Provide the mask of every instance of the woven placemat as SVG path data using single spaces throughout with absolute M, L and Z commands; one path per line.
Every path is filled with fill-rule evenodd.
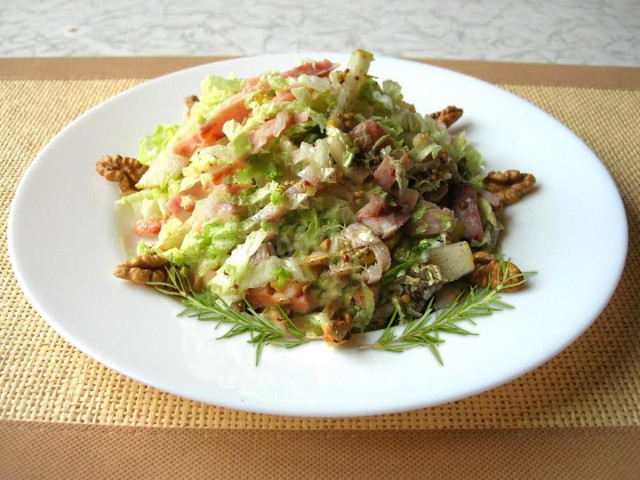
M 568 126 L 588 144 L 609 169 L 617 183 L 626 205 L 630 231 L 630 243 L 627 263 L 621 282 L 608 307 L 587 332 L 556 358 L 534 371 L 506 385 L 467 399 L 438 407 L 397 414 L 359 418 L 331 419 L 293 418 L 246 413 L 202 404 L 158 391 L 116 373 L 82 354 L 57 335 L 36 313 L 23 296 L 11 271 L 6 249 L 6 224 L 10 201 L 22 173 L 38 151 L 62 127 L 85 110 L 118 92 L 143 81 L 139 79 L 87 80 L 0 80 L 0 119 L 4 132 L 0 140 L 0 232 L 3 238 L 0 250 L 0 420 L 118 425 L 263 429 L 424 429 L 511 428 L 572 426 L 623 426 L 640 424 L 640 278 L 637 273 L 640 267 L 640 91 L 631 90 L 507 85 L 501 86 L 543 108 Z
M 229 430 L 174 428 L 119 427 L 17 422 L 5 422 L 0 430 L 0 459 L 6 451 L 5 461 L 0 461 L 0 478 L 61 480 L 78 479 L 219 479 L 403 479 L 476 480 L 551 479 L 638 480 L 640 473 L 640 456 L 636 454 L 640 439 L 640 429 L 633 427 L 506 430 L 356 431 L 290 430 Z

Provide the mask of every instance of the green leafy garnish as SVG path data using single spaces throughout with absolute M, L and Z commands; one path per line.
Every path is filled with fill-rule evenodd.
M 498 275 L 498 284 L 494 289 L 473 287 L 465 294 L 460 294 L 449 308 L 439 311 L 433 310 L 433 299 L 421 317 L 405 324 L 401 332 L 397 333 L 393 327 L 397 318 L 397 310 L 393 315 L 378 339 L 375 343 L 357 346 L 361 350 L 368 350 L 372 349 L 398 353 L 414 347 L 425 347 L 431 351 L 439 363 L 444 364 L 437 348 L 445 341 L 439 336 L 444 333 L 463 335 L 475 335 L 460 325 L 465 322 L 475 325 L 475 318 L 489 315 L 494 312 L 514 308 L 500 299 L 500 291 L 523 284 L 535 272 L 525 272 L 515 275 L 508 276 L 509 262 L 500 258 L 501 275 Z M 171 264 L 167 269 L 169 282 L 149 282 L 159 292 L 177 298 L 185 307 L 178 315 L 230 326 L 226 333 L 217 338 L 222 339 L 248 334 L 250 338 L 246 341 L 256 347 L 256 365 L 259 364 L 263 349 L 267 344 L 291 349 L 322 337 L 307 336 L 297 327 L 283 309 L 279 307 L 282 325 L 277 325 L 274 321 L 258 312 L 245 300 L 244 311 L 240 311 L 227 303 L 220 297 L 206 290 L 196 291 L 175 265 Z
M 500 299 L 499 293 L 506 288 L 513 288 L 525 283 L 534 272 L 524 272 L 509 276 L 509 262 L 501 259 L 499 265 L 498 283 L 494 289 L 487 287 L 482 290 L 473 285 L 468 292 L 460 294 L 449 308 L 437 312 L 433 310 L 433 298 L 421 317 L 406 324 L 399 334 L 390 328 L 395 323 L 396 315 L 392 317 L 384 331 L 375 343 L 358 347 L 362 349 L 375 349 L 398 353 L 414 347 L 427 347 L 433 354 L 439 363 L 444 364 L 437 348 L 445 341 L 439 335 L 443 333 L 462 335 L 476 335 L 460 325 L 465 322 L 475 326 L 475 318 L 491 315 L 494 312 L 514 308 Z
M 209 321 L 217 323 L 216 327 L 222 324 L 230 325 L 230 329 L 218 338 L 223 339 L 248 334 L 250 338 L 246 341 L 256 347 L 256 366 L 259 363 L 264 346 L 273 345 L 289 348 L 293 348 L 308 342 L 314 337 L 306 337 L 295 325 L 280 307 L 280 312 L 286 324 L 286 330 L 279 327 L 275 322 L 255 311 L 248 302 L 245 302 L 246 312 L 236 310 L 217 295 L 206 291 L 195 292 L 189 282 L 172 263 L 167 269 L 169 282 L 149 282 L 149 284 L 165 295 L 176 297 L 185 307 L 177 316 L 195 318 L 201 321 Z

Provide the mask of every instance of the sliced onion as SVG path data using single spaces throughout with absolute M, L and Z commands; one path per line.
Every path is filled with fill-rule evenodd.
M 383 273 L 389 269 L 391 265 L 391 259 L 389 251 L 387 247 L 367 226 L 360 223 L 355 223 L 348 226 L 345 231 L 345 237 L 351 242 L 352 246 L 356 249 L 368 246 L 375 256 L 376 262 L 365 269 L 365 275 L 364 279 L 367 284 L 373 284 L 379 281 Z

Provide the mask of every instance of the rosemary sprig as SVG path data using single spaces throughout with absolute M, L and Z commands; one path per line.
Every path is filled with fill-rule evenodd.
M 358 346 L 361 350 L 374 349 L 398 353 L 414 347 L 424 347 L 429 349 L 439 363 L 443 364 L 438 348 L 444 341 L 439 335 L 446 333 L 461 335 L 476 335 L 459 324 L 466 322 L 474 326 L 476 318 L 489 315 L 494 312 L 514 308 L 501 300 L 499 293 L 506 288 L 518 286 L 526 282 L 529 277 L 536 272 L 524 272 L 514 275 L 508 276 L 509 262 L 500 258 L 498 284 L 493 290 L 489 288 L 479 289 L 473 285 L 466 295 L 460 294 L 449 308 L 436 313 L 433 309 L 433 298 L 421 317 L 406 324 L 401 332 L 397 333 L 391 328 L 395 322 L 397 315 L 393 315 L 385 329 L 375 343 Z M 518 278 L 517 282 L 509 283 Z
M 437 348 L 445 341 L 439 336 L 444 333 L 463 335 L 476 335 L 459 325 L 465 321 L 475 326 L 475 318 L 489 315 L 493 312 L 514 308 L 501 300 L 499 294 L 503 289 L 520 285 L 536 272 L 525 272 L 515 275 L 508 276 L 509 262 L 500 258 L 498 283 L 495 289 L 473 287 L 465 294 L 460 294 L 449 308 L 438 312 L 434 312 L 432 299 L 421 317 L 405 324 L 402 332 L 396 333 L 393 328 L 397 318 L 397 310 L 394 314 L 376 342 L 357 347 L 362 350 L 372 349 L 398 353 L 414 347 L 424 347 L 430 350 L 440 364 L 444 363 Z M 178 315 L 195 318 L 199 320 L 216 322 L 216 328 L 222 324 L 231 326 L 219 339 L 249 334 L 248 342 L 256 347 L 256 365 L 259 364 L 264 346 L 275 345 L 290 349 L 320 338 L 307 336 L 298 328 L 287 314 L 280 308 L 280 312 L 288 328 L 283 329 L 272 320 L 257 312 L 249 303 L 245 302 L 245 312 L 235 309 L 218 296 L 208 291 L 195 291 L 187 278 L 180 274 L 177 267 L 172 264 L 167 268 L 168 282 L 150 282 L 149 284 L 165 295 L 176 297 L 185 307 Z M 518 278 L 517 282 L 509 283 Z
M 216 322 L 216 328 L 222 324 L 232 326 L 218 339 L 229 338 L 241 335 L 248 334 L 250 338 L 246 341 L 256 347 L 256 366 L 260 361 L 262 352 L 265 345 L 275 345 L 287 348 L 294 348 L 315 339 L 315 337 L 306 337 L 297 327 L 286 313 L 280 307 L 280 312 L 287 324 L 286 331 L 282 330 L 278 325 L 268 318 L 256 312 L 250 304 L 246 303 L 246 312 L 239 311 L 233 308 L 220 297 L 208 291 L 195 292 L 188 279 L 179 273 L 176 266 L 172 264 L 167 268 L 168 282 L 149 282 L 149 284 L 165 295 L 176 297 L 186 307 L 177 315 L 195 318 L 201 321 L 209 321 Z

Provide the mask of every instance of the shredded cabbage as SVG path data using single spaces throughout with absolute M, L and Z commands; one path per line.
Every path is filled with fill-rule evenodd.
M 346 70 L 336 70 L 330 62 L 306 62 L 283 75 L 272 70 L 250 79 L 210 75 L 201 82 L 199 98 L 191 100 L 181 125 L 162 124 L 139 142 L 139 162 L 149 167 L 135 186 L 139 191 L 126 192 L 118 202 L 135 215 L 145 239 L 138 244 L 138 254 L 159 254 L 189 274 L 196 283 L 241 311 L 248 301 L 257 312 L 276 317 L 285 311 L 303 332 L 338 342 L 348 338 L 348 332 L 336 339 L 337 322 L 346 322 L 354 333 L 384 326 L 395 309 L 401 319 L 413 318 L 425 309 L 430 297 L 444 284 L 436 266 L 429 264 L 430 250 L 455 242 L 469 242 L 474 249 L 494 249 L 501 230 L 500 210 L 479 194 L 474 210 L 454 207 L 462 189 L 485 190 L 482 159 L 463 133 L 454 133 L 441 121 L 419 112 L 405 99 L 400 84 L 392 80 L 379 81 L 367 73 L 373 55 L 356 50 Z M 426 287 L 421 284 L 438 277 Z

